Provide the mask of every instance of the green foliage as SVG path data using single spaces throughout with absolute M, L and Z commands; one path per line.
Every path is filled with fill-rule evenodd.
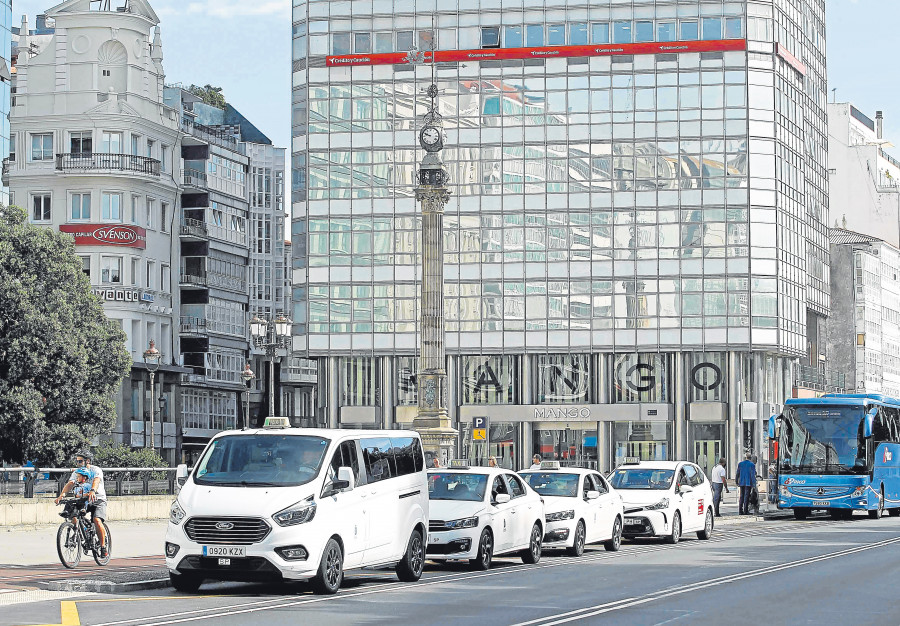
M 202 87 L 192 84 L 188 89 L 189 92 L 198 97 L 200 97 L 203 102 L 207 104 L 223 110 L 226 108 L 226 101 L 221 87 L 215 87 L 209 84 Z
M 167 467 L 168 465 L 156 451 L 148 448 L 139 448 L 133 449 L 124 445 L 117 445 L 108 441 L 95 449 L 93 463 L 101 468 L 122 467 L 148 468 L 155 467 Z M 136 480 L 140 478 L 138 472 L 129 472 L 124 476 L 120 476 L 125 480 Z M 160 480 L 166 478 L 166 472 L 155 472 L 152 477 Z
M 33 459 L 39 465 L 57 465 L 71 458 L 78 449 L 86 447 L 94 436 L 107 432 L 115 423 L 114 393 L 132 364 L 125 346 L 125 335 L 121 328 L 106 317 L 100 301 L 93 295 L 70 237 L 51 229 L 29 225 L 23 211 L 15 207 L 0 207 L 0 459 L 18 464 Z

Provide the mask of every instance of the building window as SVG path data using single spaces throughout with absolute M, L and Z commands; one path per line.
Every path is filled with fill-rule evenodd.
M 353 52 L 367 54 L 372 52 L 372 46 L 371 33 L 354 33 L 354 41 Z
M 109 284 L 122 284 L 122 257 L 104 256 L 101 259 L 101 282 Z
M 413 31 L 400 31 L 396 33 L 397 43 L 396 50 L 402 52 L 407 51 L 412 49 L 414 35 Z
M 378 384 L 378 373 L 377 360 L 373 358 L 361 357 L 341 357 L 339 362 L 340 374 L 340 406 L 377 406 L 378 396 L 377 392 Z
M 332 53 L 335 55 L 345 55 L 351 53 L 351 33 L 334 33 L 332 36 Z
M 680 23 L 680 27 L 681 31 L 680 40 L 685 41 L 690 41 L 699 39 L 699 31 L 698 22 L 695 20 L 682 20 Z
M 131 198 L 131 209 L 130 220 L 132 224 L 140 225 L 139 216 L 139 211 L 138 209 L 140 200 L 140 196 L 132 195 Z
M 169 232 L 168 219 L 168 213 L 169 205 L 163 202 L 160 206 L 160 230 L 163 232 Z
M 729 39 L 741 38 L 743 35 L 742 24 L 743 20 L 739 17 L 730 17 L 725 19 L 725 37 Z
M 160 152 L 160 170 L 163 174 L 168 172 L 169 146 L 165 145 L 161 145 Z
M 722 39 L 722 18 L 702 18 L 703 40 L 717 40 Z
M 139 275 L 140 257 L 131 257 L 131 285 L 136 286 L 138 285 Z
M 170 266 L 166 264 L 161 265 L 160 280 L 160 291 L 167 293 L 171 291 L 171 273 Z
M 139 150 L 140 136 L 132 134 L 131 137 L 131 154 L 135 156 L 139 156 Z
M 462 360 L 461 393 L 461 404 L 516 404 L 516 360 L 514 356 L 463 356 Z
M 91 193 L 73 193 L 71 196 L 71 220 L 91 220 Z
M 146 200 L 146 228 L 151 229 L 153 228 L 154 220 L 153 221 L 154 213 L 154 200 L 148 197 Z
M 588 403 L 590 386 L 590 355 L 564 354 L 562 355 L 539 355 L 537 360 L 538 390 L 538 402 L 543 403 Z
M 92 152 L 92 133 L 89 131 L 76 131 L 70 133 L 70 155 L 90 155 Z
M 33 208 L 32 217 L 32 222 L 47 222 L 51 221 L 51 195 L 48 193 L 42 193 L 32 195 L 32 204 Z
M 672 22 L 660 22 L 657 26 L 657 41 L 662 42 L 668 42 L 675 41 L 677 37 L 676 28 L 676 24 L 673 20 Z
M 104 131 L 102 134 L 102 152 L 109 154 L 122 154 L 122 133 L 116 132 L 110 132 Z
M 116 193 L 103 192 L 102 195 L 101 212 L 102 219 L 106 221 L 122 221 L 121 208 L 122 194 Z
M 635 30 L 634 34 L 635 38 L 635 42 L 649 42 L 653 41 L 654 33 L 654 23 L 651 21 L 637 21 L 635 24 Z
M 504 29 L 504 41 L 503 43 L 504 47 L 513 48 L 523 47 L 523 30 L 521 26 L 506 26 Z
M 642 354 L 630 353 L 616 356 L 614 373 L 616 394 L 615 401 L 622 403 L 630 403 L 634 402 L 651 403 L 667 402 L 668 398 L 666 359 L 665 355 L 659 354 Z
M 566 41 L 565 32 L 565 24 L 553 24 L 547 26 L 547 44 L 553 46 L 558 46 L 565 45 Z
M 588 44 L 588 27 L 586 23 L 573 23 L 569 25 L 569 45 L 584 45 Z
M 388 32 L 375 33 L 375 53 L 388 53 L 393 52 L 393 38 L 392 33 Z
M 10 136 L 10 153 L 8 158 L 10 163 L 14 163 L 16 160 L 16 134 L 12 133 Z M 9 203 L 13 204 L 12 201 Z
M 146 144 L 146 156 L 149 158 L 153 158 L 154 156 L 155 141 L 148 138 Z
M 711 353 L 692 353 L 691 358 L 691 368 L 688 373 L 688 381 L 691 391 L 691 400 L 695 402 L 704 401 L 724 402 L 726 391 L 726 353 L 713 352 Z
M 395 358 L 397 389 L 396 387 L 397 398 L 397 405 L 401 405 L 408 406 L 417 405 L 417 379 L 418 361 L 417 357 L 411 356 L 401 356 Z
M 33 134 L 31 137 L 32 141 L 31 156 L 32 161 L 45 161 L 53 159 L 53 137 L 52 133 L 44 133 L 40 134 Z
M 613 23 L 613 43 L 632 43 L 632 23 L 629 21 L 617 21 Z
M 542 25 L 528 25 L 525 27 L 526 35 L 526 45 L 529 47 L 540 47 L 544 45 L 544 29 Z
M 492 27 L 482 27 L 481 32 L 481 48 L 500 48 L 500 28 L 491 26 Z
M 658 422 L 615 422 L 609 425 L 612 431 L 613 456 L 615 466 L 623 464 L 628 457 L 636 457 L 644 461 L 670 460 L 670 452 L 672 448 L 672 424 L 668 422 L 656 421 Z
M 591 43 L 596 44 L 606 44 L 610 43 L 610 37 L 609 22 L 602 22 L 600 23 L 593 23 L 591 26 Z
M 153 289 L 155 282 L 156 278 L 155 271 L 155 262 L 150 260 L 146 261 L 146 279 L 145 284 L 147 289 Z
M 84 275 L 90 280 L 91 274 L 91 256 L 82 256 L 80 257 L 82 264 L 82 270 Z

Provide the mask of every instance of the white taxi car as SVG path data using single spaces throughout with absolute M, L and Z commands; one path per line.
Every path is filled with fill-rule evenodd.
M 685 532 L 696 531 L 699 539 L 709 539 L 713 530 L 714 522 L 711 484 L 699 467 L 689 462 L 649 461 L 644 463 L 635 459 L 627 459 L 626 463 L 615 469 L 609 476 L 609 481 L 623 499 L 625 517 L 624 532 L 625 538 L 662 536 L 670 543 L 677 543 Z
M 621 544 L 624 517 L 622 498 L 599 473 L 593 470 L 578 468 L 561 468 L 558 461 L 546 461 L 541 463 L 540 469 L 523 471 L 519 473 L 531 487 L 544 498 L 544 510 L 546 525 L 543 549 L 566 549 L 571 556 L 582 556 L 586 544 L 602 542 L 608 551 L 618 551 Z
M 518 553 L 526 564 L 540 561 L 545 524 L 542 498 L 518 476 L 510 471 L 498 468 L 468 467 L 465 462 L 453 461 L 449 469 L 428 470 L 429 510 L 429 529 L 426 557 L 433 560 L 468 560 L 474 569 L 487 570 L 494 556 Z

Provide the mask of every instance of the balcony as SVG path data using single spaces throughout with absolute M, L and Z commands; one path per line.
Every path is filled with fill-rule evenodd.
M 160 161 L 149 157 L 126 154 L 104 153 L 72 153 L 72 154 L 56 154 L 56 170 L 65 173 L 114 173 L 119 172 L 160 177 Z
M 183 218 L 180 229 L 181 236 L 188 239 L 199 240 L 206 240 L 209 236 L 207 225 L 204 221 L 191 218 Z
M 181 374 L 181 385 L 198 385 L 202 386 L 206 385 L 207 379 L 206 375 L 202 374 L 191 373 Z
M 207 288 L 207 276 L 204 274 L 200 274 L 180 273 L 180 286 L 184 287 Z
M 183 117 L 181 121 L 181 127 L 182 131 L 202 141 L 215 144 L 240 154 L 245 154 L 245 150 L 244 146 L 238 143 L 234 135 L 218 129 L 193 122 L 191 119 Z
M 201 318 L 190 316 L 180 316 L 180 334 L 198 337 L 204 337 L 208 336 L 207 321 L 205 318 Z
M 293 367 L 282 367 L 280 377 L 282 383 L 291 384 L 309 384 L 314 385 L 317 381 L 317 373 L 314 369 L 310 372 L 309 368 Z
M 845 373 L 823 372 L 815 367 L 806 365 L 799 365 L 796 370 L 794 383 L 795 387 L 814 390 L 831 393 L 843 393 L 846 388 L 846 377 Z
M 192 187 L 203 190 L 207 189 L 207 177 L 205 172 L 193 169 L 186 168 L 183 173 L 183 185 Z

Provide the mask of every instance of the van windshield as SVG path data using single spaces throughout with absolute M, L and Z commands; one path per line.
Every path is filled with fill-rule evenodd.
M 255 487 L 296 486 L 310 482 L 319 474 L 330 440 L 321 437 L 288 435 L 247 434 L 220 437 L 211 443 L 198 463 L 194 478 L 197 484 L 225 486 Z

